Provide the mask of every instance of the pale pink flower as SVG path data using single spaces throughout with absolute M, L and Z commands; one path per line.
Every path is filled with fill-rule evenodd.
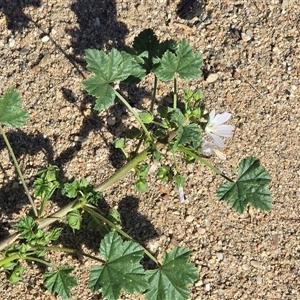
M 224 125 L 225 122 L 228 121 L 231 116 L 231 114 L 227 112 L 220 114 L 215 115 L 215 110 L 212 110 L 209 115 L 209 119 L 207 124 L 205 128 L 206 133 L 214 140 L 216 146 L 221 148 L 225 146 L 224 141 L 219 137 L 232 137 L 233 135 L 234 126 L 230 125 Z
M 184 192 L 183 187 L 181 186 L 179 186 L 179 197 L 180 203 L 185 203 Z
M 201 149 L 202 153 L 209 156 L 213 154 L 217 155 L 221 160 L 226 160 L 226 155 L 224 153 L 217 149 L 217 145 L 212 142 L 206 141 L 208 140 L 203 140 L 202 142 Z

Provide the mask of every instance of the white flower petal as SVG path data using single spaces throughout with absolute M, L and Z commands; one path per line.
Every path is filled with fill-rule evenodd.
M 220 136 L 227 137 L 232 137 L 233 135 L 234 126 L 230 125 L 219 125 L 217 128 L 217 129 L 214 133 Z
M 229 119 L 231 116 L 231 114 L 226 112 L 225 112 L 221 114 L 217 114 L 212 121 L 215 125 L 220 125 L 224 123 L 229 120 Z
M 207 155 L 212 155 L 213 153 L 213 151 L 216 146 L 214 143 L 204 140 L 203 141 L 201 147 L 202 153 L 206 154 Z
M 222 148 L 225 146 L 224 141 L 219 137 L 220 136 L 212 133 L 210 134 L 209 134 L 213 139 L 216 146 Z
M 214 119 L 215 115 L 215 110 L 213 109 L 209 114 L 209 123 Z

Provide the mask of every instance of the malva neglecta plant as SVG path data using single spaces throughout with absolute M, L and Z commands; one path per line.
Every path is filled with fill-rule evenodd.
M 58 167 L 50 166 L 41 170 L 34 182 L 35 196 L 40 199 L 40 207 L 36 209 L 2 125 L 19 127 L 25 123 L 28 117 L 27 112 L 21 109 L 21 100 L 16 88 L 9 89 L 0 100 L 0 130 L 14 163 L 19 176 L 33 209 L 15 225 L 18 232 L 0 243 L 0 267 L 7 272 L 10 281 L 15 284 L 22 279 L 24 268 L 21 263 L 23 259 L 33 261 L 46 265 L 48 269 L 44 276 L 44 284 L 50 292 L 66 298 L 71 296 L 71 288 L 77 284 L 71 266 L 57 266 L 45 260 L 46 251 L 60 251 L 73 254 L 80 254 L 96 261 L 95 266 L 91 269 L 88 284 L 92 292 L 100 292 L 103 298 L 111 300 L 118 299 L 122 292 L 145 294 L 145 299 L 188 299 L 190 292 L 188 286 L 198 279 L 197 268 L 189 261 L 190 252 L 187 248 L 175 247 L 170 253 L 164 253 L 160 262 L 149 251 L 137 243 L 123 230 L 118 211 L 112 210 L 106 215 L 96 206 L 103 192 L 125 176 L 133 169 L 136 176 L 135 187 L 142 192 L 149 188 L 146 178 L 153 176 L 165 182 L 173 181 L 178 188 L 179 200 L 185 206 L 185 177 L 180 171 L 179 164 L 199 161 L 228 181 L 221 185 L 217 192 L 217 199 L 227 201 L 236 212 L 242 213 L 249 205 L 266 212 L 271 209 L 271 198 L 267 186 L 271 179 L 269 173 L 261 166 L 258 158 L 250 157 L 242 160 L 238 167 L 237 177 L 234 181 L 209 162 L 209 156 L 216 155 L 221 159 L 227 159 L 221 150 L 225 145 L 222 137 L 231 137 L 234 129 L 233 125 L 224 124 L 232 117 L 229 112 L 217 113 L 214 108 L 208 113 L 205 109 L 202 92 L 178 88 L 178 79 L 194 79 L 201 76 L 202 58 L 201 53 L 195 53 L 187 41 L 176 42 L 172 40 L 160 42 L 150 28 L 140 33 L 135 39 L 132 46 L 120 51 L 112 49 L 108 54 L 101 50 L 89 49 L 85 52 L 88 70 L 93 74 L 83 82 L 85 90 L 96 99 L 95 110 L 109 109 L 117 97 L 136 119 L 136 124 L 129 128 L 125 136 L 115 140 L 114 145 L 123 152 L 127 161 L 125 165 L 109 178 L 96 187 L 91 186 L 86 179 L 63 183 L 58 176 Z M 82 228 L 99 231 L 101 238 L 98 257 L 72 249 L 61 247 L 55 244 L 63 229 L 52 224 L 56 221 L 66 222 L 74 231 Z M 114 83 L 135 84 L 141 81 L 148 74 L 153 74 L 153 94 L 148 108 L 142 111 L 135 110 L 122 95 L 121 91 L 113 87 Z M 173 82 L 173 98 L 172 105 L 166 106 L 156 100 L 156 91 L 159 81 Z M 45 217 L 45 209 L 48 203 L 57 192 L 70 199 L 70 203 L 52 215 Z M 145 270 L 140 261 L 146 254 L 156 265 L 157 269 Z M 134 150 L 128 151 L 128 140 L 135 146 Z M 46 230 L 51 223 L 51 229 Z

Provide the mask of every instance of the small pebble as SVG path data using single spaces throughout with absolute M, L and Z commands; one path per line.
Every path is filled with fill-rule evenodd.
M 206 230 L 204 228 L 200 228 L 196 231 L 201 235 L 205 234 Z
M 74 141 L 77 142 L 86 142 L 88 139 L 86 137 L 82 136 L 74 136 Z
M 209 74 L 206 80 L 207 83 L 211 83 L 216 81 L 218 78 L 218 74 L 212 73 L 213 74 Z
M 107 124 L 111 126 L 115 125 L 116 123 L 116 118 L 114 117 L 109 117 L 107 120 Z
M 12 38 L 10 38 L 9 41 L 9 47 L 11 47 L 11 48 L 15 46 L 15 40 Z
M 159 243 L 156 241 L 152 242 L 151 240 L 148 245 L 148 248 L 151 253 L 154 254 L 156 253 L 159 247 Z
M 209 292 L 211 288 L 211 287 L 210 283 L 206 283 L 208 284 L 205 284 L 205 291 Z
M 244 33 L 243 31 L 241 35 L 243 41 L 247 41 L 246 42 L 251 40 L 252 38 L 252 31 L 248 30 Z
M 188 223 L 191 223 L 194 219 L 196 217 L 189 215 L 191 216 L 186 217 L 185 221 Z
M 250 265 L 258 269 L 262 269 L 263 267 L 263 265 L 259 262 L 255 260 L 251 260 L 250 264 L 252 264 Z
M 51 57 L 49 53 L 46 53 L 42 59 L 41 60 L 39 64 L 40 67 L 44 67 L 50 63 L 50 59 Z
M 221 261 L 224 259 L 224 253 L 220 252 L 219 252 L 217 253 L 216 254 L 217 258 L 220 262 Z
M 100 21 L 98 17 L 97 16 L 94 20 L 94 26 L 96 27 L 100 27 Z
M 16 182 L 13 182 L 12 188 L 15 189 L 17 189 L 19 187 L 19 183 L 15 181 Z
M 257 282 L 258 284 L 262 284 L 262 278 L 259 274 L 257 277 Z
M 24 48 L 20 50 L 20 54 L 23 55 L 25 55 L 30 51 L 26 48 Z
M 46 35 L 40 40 L 44 43 L 45 43 L 49 41 L 50 37 L 47 35 Z

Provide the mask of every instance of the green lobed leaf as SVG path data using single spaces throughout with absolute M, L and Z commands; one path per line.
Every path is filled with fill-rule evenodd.
M 53 228 L 50 232 L 46 233 L 45 237 L 47 241 L 53 241 L 57 240 L 60 236 L 63 229 L 64 228 L 57 227 L 55 228 Z
M 91 49 L 87 49 L 85 52 L 87 63 L 87 69 L 94 73 L 99 79 L 101 83 L 108 83 L 125 80 L 131 73 L 131 56 L 123 56 L 120 51 L 116 49 L 112 49 L 110 53 L 106 54 L 103 50 Z
M 25 124 L 28 119 L 28 115 L 27 111 L 20 108 L 21 106 L 21 99 L 19 93 L 15 87 L 9 89 L 0 100 L 0 123 L 1 123 L 7 126 L 13 127 L 17 127 L 17 128 Z
M 51 196 L 57 187 L 58 188 L 60 184 L 58 178 L 58 174 L 59 170 L 57 166 L 53 166 L 51 165 L 47 167 L 40 170 L 39 170 L 38 174 L 38 178 L 34 181 L 33 185 L 35 189 L 35 195 L 44 198 L 48 196 L 51 197 Z
M 181 127 L 185 120 L 185 118 L 180 109 L 176 108 L 168 108 L 168 118 L 170 121 L 171 122 L 175 123 L 177 127 Z
M 65 195 L 69 198 L 73 198 L 77 197 L 78 192 L 80 185 L 80 184 L 77 180 L 74 181 L 70 183 L 65 183 L 63 188 L 61 192 L 63 194 L 61 195 Z
M 80 214 L 79 210 L 75 209 L 67 214 L 67 220 L 70 227 L 74 230 L 79 230 L 81 226 L 82 218 L 81 214 Z
M 193 148 L 196 149 L 200 146 L 202 139 L 201 135 L 201 131 L 198 125 L 196 124 L 190 124 L 186 126 L 182 126 L 178 128 L 178 134 L 177 136 L 175 145 L 177 146 L 180 145 L 185 145 L 192 144 Z
M 87 49 L 85 52 L 87 63 L 87 68 L 96 75 L 83 81 L 84 89 L 91 95 L 97 97 L 95 108 L 97 110 L 102 110 L 112 105 L 115 98 L 115 93 L 113 88 L 109 84 L 114 82 L 123 81 L 131 75 L 137 77 L 146 72 L 141 67 L 133 56 L 123 51 L 121 52 L 113 48 L 110 53 L 106 54 L 103 50 Z
M 115 95 L 114 89 L 109 85 L 106 83 L 101 83 L 99 76 L 94 76 L 83 81 L 83 85 L 86 91 L 91 95 L 95 97 L 96 97 L 96 103 L 94 108 L 100 111 L 109 107 L 114 103 Z
M 142 64 L 148 75 L 151 71 L 157 67 L 163 54 L 168 50 L 174 52 L 177 43 L 173 40 L 167 40 L 163 42 L 160 42 L 152 29 L 149 28 L 142 31 L 134 40 L 132 48 L 127 48 L 127 52 L 138 55 L 142 59 L 143 63 Z
M 70 287 L 71 288 L 77 285 L 77 281 L 74 277 L 69 274 L 73 271 L 73 267 L 67 266 L 62 266 L 64 267 L 60 267 L 57 271 L 51 272 L 46 272 L 44 275 L 44 281 L 45 285 L 50 292 L 54 294 L 55 293 L 56 293 L 63 298 L 69 298 L 71 295 Z
M 179 44 L 175 54 L 168 50 L 164 54 L 161 59 L 161 63 L 154 71 L 156 75 L 160 80 L 165 81 L 170 81 L 177 73 L 180 78 L 185 79 L 193 79 L 198 77 L 202 74 L 201 70 L 202 64 L 202 55 L 199 53 L 194 53 L 191 47 L 186 40 L 182 40 Z
M 190 253 L 189 249 L 176 247 L 169 253 L 164 253 L 162 261 L 162 267 L 159 269 L 146 271 L 146 276 L 150 286 L 146 294 L 146 300 L 157 300 L 170 299 L 183 300 L 188 298 L 190 293 L 189 288 L 188 290 L 187 285 L 192 283 L 199 278 L 198 272 L 196 268 L 192 263 L 188 263 Z
M 231 207 L 239 213 L 243 213 L 247 207 L 248 204 L 252 205 L 255 208 L 259 209 L 263 211 L 269 211 L 271 208 L 271 198 L 269 190 L 266 185 L 270 183 L 271 179 L 269 172 L 265 168 L 261 166 L 259 160 L 254 157 L 250 157 L 242 160 L 239 165 L 238 177 L 236 182 L 229 182 L 221 185 L 217 192 L 218 199 L 228 201 Z
M 139 262 L 142 259 L 144 252 L 143 248 L 137 243 L 130 241 L 123 242 L 120 236 L 115 232 L 111 232 L 105 236 L 101 242 L 99 251 L 102 257 L 106 260 L 106 264 L 102 266 L 96 266 L 91 269 L 89 280 L 89 287 L 93 292 L 101 289 L 103 298 L 111 300 L 116 300 L 119 298 L 122 289 L 129 293 L 141 292 L 145 291 L 147 284 L 143 267 Z
M 29 241 L 35 238 L 36 236 L 37 230 L 37 226 L 33 218 L 29 216 L 25 216 L 20 219 L 20 220 L 15 226 L 15 227 L 19 232 L 20 230 L 20 236 L 28 241 Z

